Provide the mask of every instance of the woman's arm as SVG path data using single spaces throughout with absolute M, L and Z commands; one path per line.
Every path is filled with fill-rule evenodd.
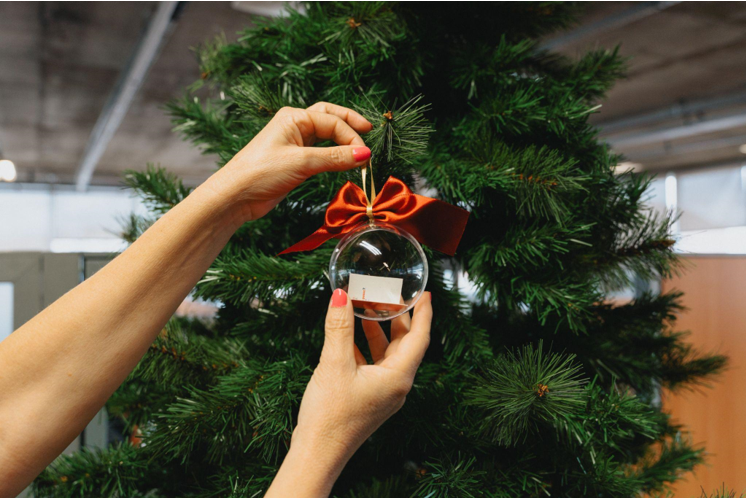
M 311 175 L 323 171 L 339 171 L 364 164 L 371 154 L 356 132 L 369 132 L 371 124 L 353 111 L 321 102 L 306 110 L 285 108 L 228 164 L 155 223 L 135 243 L 96 274 L 76 287 L 0 343 L 0 470 L 0 496 L 15 496 L 81 432 L 138 362 L 161 329 L 242 222 L 263 216 L 295 187 Z M 318 139 L 332 139 L 343 147 L 309 148 Z

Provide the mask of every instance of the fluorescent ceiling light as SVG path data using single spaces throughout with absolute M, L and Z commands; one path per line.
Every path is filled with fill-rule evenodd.
M 55 238 L 50 241 L 50 251 L 54 253 L 116 253 L 120 252 L 126 248 L 126 243 L 122 240 L 113 236 L 112 238 Z
M 287 15 L 286 6 L 303 13 L 305 10 L 301 2 L 295 1 L 286 2 L 284 1 L 233 1 L 231 4 L 233 8 L 239 11 L 255 15 L 259 15 L 269 17 L 284 17 Z
M 643 164 L 639 163 L 627 161 L 617 164 L 614 169 L 615 174 L 619 174 L 624 173 L 630 170 L 634 172 L 639 172 L 643 170 Z
M 3 160 L 0 160 L 0 181 L 12 182 L 16 180 L 17 175 L 15 166 L 13 162 L 4 158 Z

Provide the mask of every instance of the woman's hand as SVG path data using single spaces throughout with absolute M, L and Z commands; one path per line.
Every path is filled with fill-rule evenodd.
M 227 193 L 238 209 L 234 211 L 238 224 L 264 216 L 292 190 L 310 176 L 325 171 L 342 171 L 366 164 L 371 152 L 357 133 L 366 133 L 372 129 L 371 123 L 354 111 L 337 105 L 319 102 L 305 110 L 287 107 L 281 109 L 261 132 L 205 184 L 222 197 Z M 340 146 L 322 148 L 310 147 L 319 140 L 332 140 Z
M 354 343 L 354 317 L 351 303 L 344 291 L 336 289 L 327 314 L 325 341 L 320 360 L 308 385 L 301 403 L 297 426 L 293 433 L 290 450 L 266 497 L 326 497 L 346 462 L 368 437 L 404 404 L 406 395 L 410 391 L 416 371 L 429 344 L 432 310 L 430 293 L 426 293 L 415 306 L 412 318 L 406 313 L 392 321 L 390 344 L 378 322 L 362 321 L 374 363 L 369 365 Z

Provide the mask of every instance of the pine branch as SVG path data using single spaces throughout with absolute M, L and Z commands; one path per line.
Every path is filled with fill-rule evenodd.
M 339 3 L 334 4 L 327 10 L 328 22 L 330 34 L 324 38 L 323 43 L 334 43 L 344 47 L 354 44 L 372 51 L 378 51 L 382 48 L 388 48 L 396 41 L 403 39 L 405 32 L 403 24 L 387 2 L 357 2 L 345 4 Z
M 174 130 L 200 148 L 204 154 L 218 154 L 223 165 L 246 145 L 261 128 L 259 125 L 239 126 L 227 110 L 232 104 L 227 101 L 216 106 L 215 102 L 208 100 L 203 108 L 198 98 L 186 96 L 182 99 L 169 102 L 165 107 L 171 116 Z
M 356 110 L 373 124 L 373 128 L 365 137 L 376 163 L 410 164 L 425 153 L 432 128 L 423 115 L 430 108 L 429 104 L 418 105 L 422 99 L 422 95 L 417 95 L 398 107 L 385 107 L 382 102 L 366 98 L 366 105 L 357 105 Z
M 574 363 L 575 356 L 544 352 L 541 341 L 536 348 L 530 344 L 515 352 L 510 352 L 498 357 L 474 379 L 475 386 L 468 390 L 465 396 L 466 404 L 484 410 L 484 418 L 479 432 L 496 444 L 509 446 L 525 441 L 528 436 L 537 432 L 540 425 L 555 423 L 558 419 L 572 415 L 584 407 L 586 395 L 582 387 L 584 381 L 581 375 L 580 366 Z
M 213 339 L 192 332 L 182 327 L 180 323 L 172 319 L 167 324 L 163 332 L 156 339 L 131 375 L 144 381 L 162 385 L 194 385 L 201 386 L 213 381 L 217 375 L 223 375 L 238 367 L 247 357 L 247 352 L 239 343 L 225 338 Z
M 128 170 L 124 171 L 124 180 L 126 185 L 134 190 L 143 200 L 147 208 L 155 214 L 159 215 L 165 213 L 188 196 L 192 189 L 184 186 L 181 180 L 174 174 L 166 171 L 166 169 L 149 163 L 145 171 Z
M 493 354 L 488 338 L 487 331 L 475 324 L 469 312 L 469 303 L 456 289 L 450 288 L 445 283 L 444 269 L 441 263 L 431 261 L 429 283 L 428 287 L 431 291 L 433 301 L 439 309 L 453 317 L 453 320 L 442 321 L 434 331 L 434 338 L 432 342 L 442 345 L 444 357 L 447 363 L 457 363 L 463 365 L 479 365 L 483 362 L 492 358 Z M 433 343 L 431 350 L 435 348 Z
M 590 459 L 594 461 L 605 455 L 615 455 L 620 461 L 634 463 L 638 457 L 635 453 L 640 437 L 651 443 L 661 436 L 660 431 L 664 424 L 665 415 L 653 410 L 644 402 L 628 392 L 621 392 L 615 385 L 607 392 L 598 386 L 595 381 L 586 387 L 587 397 L 587 405 L 585 410 L 574 413 L 557 422 L 560 443 L 573 447 L 589 455 Z
M 131 213 L 130 215 L 119 220 L 120 222 L 120 230 L 119 235 L 121 239 L 130 244 L 139 238 L 139 237 L 156 221 L 147 217 L 141 216 Z
M 152 484 L 153 468 L 139 449 L 129 445 L 117 445 L 103 451 L 84 448 L 72 455 L 64 455 L 55 460 L 33 483 L 34 496 L 41 498 L 69 498 L 85 496 L 98 496 L 104 498 L 113 498 L 123 496 L 135 498 L 154 498 L 159 495 L 152 492 L 143 492 L 142 489 L 148 489 L 148 484 Z
M 470 159 L 457 159 L 444 154 L 438 154 L 422 166 L 421 172 L 426 177 L 428 184 L 437 189 L 448 202 L 468 205 L 477 217 L 481 210 L 492 210 L 497 202 L 495 198 L 510 198 L 514 202 L 516 213 L 532 220 L 537 216 L 562 222 L 572 211 L 568 203 L 573 195 L 584 191 L 587 177 L 577 172 L 575 160 L 567 159 L 557 151 L 544 147 L 530 147 L 515 149 L 502 142 L 487 139 L 479 142 L 482 150 L 474 152 Z
M 266 364 L 249 363 L 220 378 L 208 391 L 189 387 L 189 398 L 180 398 L 159 415 L 153 430 L 145 433 L 145 440 L 148 447 L 157 457 L 186 463 L 192 455 L 204 450 L 207 462 L 223 465 L 224 460 L 240 456 L 240 451 L 236 454 L 236 448 L 244 448 L 242 452 L 253 451 L 265 461 L 276 461 L 281 448 L 288 448 L 293 425 L 293 411 L 296 410 L 310 376 L 310 369 L 297 359 Z
M 715 489 L 712 494 L 708 494 L 703 487 L 702 492 L 700 498 L 736 498 L 736 491 L 730 489 L 726 487 L 725 482 L 720 489 Z M 745 494 L 741 493 L 738 498 L 744 498 Z
M 473 268 L 485 267 L 492 269 L 483 271 L 485 276 L 499 274 L 499 268 L 539 268 L 553 264 L 560 267 L 564 266 L 561 258 L 580 246 L 590 247 L 591 245 L 587 240 L 590 235 L 590 225 L 558 227 L 552 224 L 544 224 L 533 222 L 527 226 L 519 224 L 513 224 L 499 242 L 485 241 L 468 253 L 469 260 L 468 267 Z
M 324 273 L 327 267 L 332 248 L 326 247 L 313 252 L 300 254 L 294 261 L 290 261 L 257 253 L 245 253 L 239 256 L 229 257 L 219 257 L 196 287 L 195 296 L 209 299 L 213 297 L 239 304 L 250 303 L 255 300 L 262 302 L 286 298 L 291 295 L 308 295 L 320 286 L 325 286 Z
M 344 496 L 347 498 L 385 498 L 410 496 L 411 492 L 411 486 L 405 476 L 395 476 L 384 480 L 373 479 L 370 483 L 361 484 Z M 332 495 L 336 498 L 340 495 Z
M 642 480 L 642 491 L 646 493 L 654 493 L 669 489 L 669 485 L 681 479 L 684 472 L 689 472 L 696 466 L 704 462 L 704 448 L 693 448 L 689 442 L 679 436 L 671 440 L 663 442 L 657 450 L 650 453 L 636 474 L 636 478 Z
M 267 123 L 282 107 L 289 106 L 293 103 L 286 99 L 278 87 L 273 89 L 264 79 L 260 71 L 252 74 L 241 77 L 228 93 L 229 97 L 233 100 L 238 108 L 237 114 L 250 121 Z
M 479 96 L 479 89 L 499 86 L 507 81 L 523 77 L 523 66 L 530 61 L 536 46 L 536 41 L 527 39 L 512 42 L 503 34 L 496 46 L 480 46 L 473 50 L 464 52 L 462 58 L 455 60 L 455 67 L 450 76 L 451 84 L 456 88 L 469 91 L 466 99 L 470 100 Z
M 599 257 L 593 258 L 592 263 L 597 266 L 599 275 L 608 289 L 618 289 L 630 285 L 630 275 L 640 278 L 649 280 L 662 278 L 666 279 L 678 274 L 683 264 L 673 250 L 675 239 L 672 235 L 671 227 L 676 219 L 672 217 L 666 217 L 662 219 L 657 215 L 652 213 L 647 214 L 637 225 L 625 231 L 618 232 L 610 248 Z
M 425 470 L 424 475 L 420 480 L 420 485 L 412 496 L 426 498 L 446 498 L 450 497 L 467 498 L 476 498 L 482 494 L 474 489 L 479 487 L 480 481 L 485 472 L 474 469 L 476 462 L 476 457 L 466 458 L 460 454 L 440 459 L 431 459 L 424 463 Z

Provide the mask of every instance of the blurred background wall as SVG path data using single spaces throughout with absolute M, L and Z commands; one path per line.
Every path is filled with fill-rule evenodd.
M 250 14 L 279 15 L 283 2 L 118 2 L 96 3 L 58 2 L 0 2 L 0 340 L 11 332 L 25 314 L 19 299 L 21 289 L 35 297 L 34 310 L 45 302 L 41 275 L 66 275 L 67 283 L 85 277 L 95 254 L 115 252 L 123 246 L 117 234 L 124 216 L 143 210 L 138 200 L 121 187 L 121 173 L 128 168 L 143 169 L 148 162 L 160 164 L 181 176 L 188 185 L 199 185 L 214 169 L 214 160 L 179 139 L 161 106 L 201 77 L 190 48 L 219 35 L 235 41 L 242 27 L 251 24 Z M 738 396 L 746 387 L 740 378 L 746 359 L 746 277 L 746 20 L 746 3 L 704 2 L 590 2 L 575 29 L 546 39 L 543 48 L 572 57 L 591 47 L 619 48 L 630 60 L 628 76 L 617 84 L 592 119 L 604 139 L 627 159 L 616 167 L 656 173 L 649 193 L 652 210 L 682 212 L 675 229 L 679 239 L 676 248 L 689 263 L 686 274 L 661 286 L 684 290 L 689 311 L 681 317 L 681 327 L 693 329 L 692 342 L 701 347 L 730 354 L 732 367 L 714 390 L 672 395 L 664 393 L 664 406 L 693 430 L 694 440 L 708 444 L 710 467 L 703 467 L 676 491 L 678 496 L 697 496 L 700 485 L 710 490 L 724 482 L 738 490 L 746 489 L 746 455 L 743 448 L 746 424 L 746 403 Z M 63 261 L 43 256 L 17 259 L 28 253 L 76 255 Z M 46 297 L 54 296 L 61 289 L 51 288 Z M 66 260 L 68 270 L 56 269 Z

